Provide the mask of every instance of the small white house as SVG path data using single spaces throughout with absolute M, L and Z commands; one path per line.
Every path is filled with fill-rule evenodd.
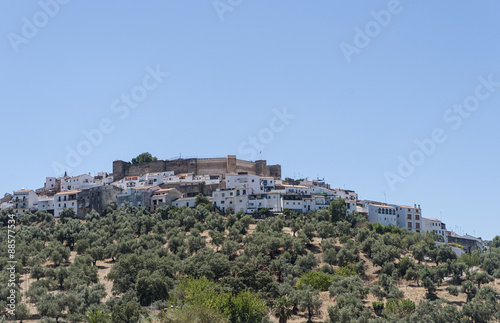
M 262 192 L 261 185 L 261 180 L 259 176 L 250 174 L 226 174 L 226 188 L 248 187 L 252 189 L 256 193 Z
M 273 177 L 262 177 L 260 178 L 262 190 L 265 192 L 269 192 L 275 189 L 276 181 Z
M 54 196 L 48 197 L 50 196 L 40 196 L 38 200 L 38 210 L 43 210 L 48 212 L 52 214 L 54 214 Z
M 446 229 L 446 225 L 439 220 L 437 219 L 426 218 L 422 218 L 422 231 L 430 233 L 431 232 L 433 232 L 443 237 L 445 242 L 447 242 Z
M 385 204 L 380 204 L 374 203 L 370 201 L 364 201 L 363 206 L 363 213 L 367 214 L 367 218 L 368 222 L 373 223 L 380 223 L 381 225 L 388 226 L 392 225 L 394 226 L 398 226 L 396 208 L 392 206 Z
M 307 213 L 311 211 L 316 211 L 324 208 L 328 208 L 330 204 L 328 201 L 326 196 L 322 195 L 314 195 L 310 197 L 308 197 L 303 199 L 304 213 Z
M 389 205 L 394 207 L 396 210 L 397 219 L 399 227 L 411 230 L 415 232 L 422 232 L 422 212 L 419 205 L 415 205 L 414 207 L 401 205 L 389 204 Z
M 44 186 L 45 190 L 48 190 L 56 188 L 56 177 L 46 177 L 46 181 Z
M 77 202 L 78 194 L 83 190 L 69 190 L 71 191 L 66 191 L 58 193 L 54 196 L 54 215 L 57 219 L 59 217 L 61 212 L 65 209 L 73 209 L 76 215 L 78 211 L 78 207 Z
M 172 205 L 177 207 L 181 207 L 185 206 L 190 208 L 194 208 L 195 206 L 196 197 L 186 197 L 184 198 L 180 198 L 172 202 Z M 210 198 L 209 199 L 210 201 Z
M 267 208 L 272 212 L 282 212 L 282 206 L 281 193 L 270 192 L 266 193 L 253 194 L 248 197 L 247 213 L 254 213 L 261 209 Z
M 67 178 L 62 178 L 61 181 L 61 191 L 79 190 L 86 189 L 102 185 L 102 183 L 100 182 L 96 182 L 96 180 L 90 175 L 84 174 L 76 176 Z
M 332 190 L 334 195 L 335 199 L 341 198 L 345 200 L 352 200 L 357 201 L 358 199 L 358 194 L 354 191 L 345 189 L 337 188 Z
M 11 202 L 14 209 L 15 214 L 23 214 L 29 211 L 36 211 L 38 206 L 38 197 L 34 191 L 32 190 L 21 189 L 13 192 L 13 197 Z
M 212 193 L 212 203 L 222 211 L 224 212 L 226 209 L 230 207 L 236 212 L 242 211 L 243 212 L 248 213 L 248 206 L 249 196 L 253 194 L 253 189 L 250 187 L 234 187 L 236 188 L 224 189 L 219 189 L 213 192 Z
M 287 194 L 291 194 L 310 195 L 311 193 L 311 189 L 309 186 L 299 185 L 290 185 L 284 184 L 286 185 L 283 185 L 285 189 L 285 193 Z

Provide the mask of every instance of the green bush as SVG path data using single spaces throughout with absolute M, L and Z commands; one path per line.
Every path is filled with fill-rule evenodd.
M 356 276 L 358 275 L 355 267 L 353 264 L 349 264 L 349 265 L 341 267 L 336 271 L 335 270 L 335 275 L 338 276 L 345 277 Z
M 267 307 L 259 295 L 248 291 L 241 292 L 235 295 L 231 293 L 223 291 L 220 284 L 212 282 L 204 277 L 199 279 L 188 278 L 182 280 L 178 287 L 183 295 L 183 301 L 191 307 L 196 306 L 216 311 L 233 322 L 237 322 L 239 318 L 246 318 L 246 322 L 259 322 L 267 316 Z
M 385 306 L 384 307 L 384 303 L 382 302 L 374 301 L 376 302 L 372 302 L 372 306 L 376 314 L 376 315 L 381 316 Z
M 411 315 L 416 309 L 415 303 L 412 301 L 408 299 L 396 298 L 398 299 L 389 299 L 386 304 L 386 309 L 384 314 L 387 316 L 391 316 L 393 315 L 399 318 L 402 318 Z
M 311 286 L 314 290 L 327 291 L 329 287 L 332 282 L 332 275 L 319 271 L 309 271 L 311 272 L 304 273 L 298 281 L 296 285 L 298 289 L 303 289 L 307 285 Z

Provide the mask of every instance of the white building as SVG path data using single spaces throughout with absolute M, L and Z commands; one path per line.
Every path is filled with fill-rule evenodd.
M 397 221 L 399 227 L 411 230 L 415 232 L 421 232 L 422 228 L 422 213 L 419 205 L 415 205 L 414 207 L 400 205 L 388 204 L 396 209 Z
M 253 195 L 253 189 L 250 187 L 234 187 L 236 188 L 224 189 L 219 189 L 213 192 L 212 193 L 212 203 L 222 211 L 225 212 L 227 208 L 231 207 L 235 212 L 243 211 L 242 212 L 248 213 L 248 207 L 249 195 Z
M 226 174 L 226 188 L 248 187 L 252 189 L 256 193 L 262 193 L 261 184 L 261 180 L 259 176 L 250 174 Z
M 29 211 L 36 211 L 38 206 L 38 197 L 34 191 L 32 190 L 21 189 L 13 192 L 13 197 L 11 202 L 14 209 L 15 214 L 23 214 Z
M 284 184 L 286 185 L 282 185 L 285 189 L 285 193 L 288 194 L 294 194 L 307 195 L 311 195 L 311 189 L 309 186 L 299 185 L 290 185 Z
M 264 192 L 269 192 L 275 189 L 276 181 L 274 178 L 275 177 L 261 177 L 260 180 L 261 187 Z
M 58 193 L 54 196 L 54 215 L 56 218 L 59 217 L 61 212 L 65 209 L 73 209 L 76 217 L 78 209 L 77 201 L 78 195 L 83 190 L 71 190 Z
M 302 194 L 291 193 L 282 195 L 282 210 L 287 209 L 299 213 L 304 213 L 304 205 L 305 207 L 304 197 Z
M 346 215 L 348 215 L 352 212 L 356 212 L 357 210 L 357 200 L 345 199 L 346 209 Z
M 358 199 L 358 194 L 355 192 L 356 191 L 337 188 L 338 189 L 333 189 L 335 199 L 340 198 L 344 199 L 345 200 L 350 200 L 357 201 Z
M 388 204 L 379 203 L 371 201 L 362 201 L 362 213 L 367 214 L 367 218 L 368 222 L 373 223 L 380 223 L 381 225 L 388 226 L 392 225 L 394 226 L 398 226 L 397 217 L 397 212 L 395 207 L 387 205 Z
M 84 174 L 76 176 L 67 178 L 62 178 L 61 181 L 61 191 L 80 190 L 87 189 L 98 186 L 102 185 L 102 183 L 96 181 L 91 175 Z
M 120 180 L 110 183 L 115 186 L 123 189 L 134 188 L 140 188 L 152 186 L 157 186 L 163 184 L 163 176 L 149 176 L 147 174 L 140 176 L 127 176 Z
M 45 190 L 48 190 L 56 188 L 56 177 L 46 177 L 46 181 L 44 185 Z
M 100 184 L 101 185 L 105 185 L 110 184 L 114 181 L 114 177 L 105 172 L 98 172 L 96 177 L 94 177 L 96 183 Z
M 181 207 L 185 206 L 190 208 L 194 208 L 195 206 L 196 197 L 187 197 L 185 198 L 180 198 L 172 202 L 172 205 L 177 207 Z M 209 200 L 212 200 L 210 199 L 212 198 L 208 197 Z
M 422 218 L 422 231 L 425 232 L 429 232 L 427 233 L 433 232 L 443 237 L 445 242 L 447 242 L 446 229 L 446 225 L 439 220 L 435 219 L 427 218 Z
M 54 196 L 48 197 L 50 196 L 40 196 L 38 199 L 38 210 L 43 210 L 48 212 L 52 214 L 54 214 L 54 208 L 55 210 L 54 203 Z
M 222 176 L 220 175 L 198 175 L 193 177 L 193 181 L 196 182 L 202 182 L 208 185 L 218 184 L 222 182 Z
M 13 205 L 11 202 L 2 202 L 0 205 L 0 210 L 7 209 L 14 206 Z
M 329 207 L 330 203 L 326 196 L 322 195 L 312 195 L 314 196 L 304 198 L 303 201 L 303 207 L 304 205 L 303 212 L 306 213 L 312 211 L 316 211 L 320 209 L 326 208 L 327 209 Z
M 247 213 L 254 213 L 261 209 L 267 208 L 271 212 L 282 212 L 282 202 L 281 193 L 273 192 L 263 193 L 253 194 L 249 196 L 248 201 L 247 209 Z

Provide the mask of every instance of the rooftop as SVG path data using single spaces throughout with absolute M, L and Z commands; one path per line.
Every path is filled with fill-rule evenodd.
M 194 200 L 197 198 L 195 197 L 187 197 L 183 198 L 180 198 L 174 201 L 189 201 Z
M 396 206 L 404 208 L 413 209 L 420 209 L 415 207 L 410 206 L 400 205 L 396 205 Z
M 21 189 L 23 190 L 14 191 L 14 194 L 19 193 L 27 193 L 31 191 L 32 191 L 34 190 Z
M 309 188 L 308 186 L 300 185 L 295 185 L 283 184 L 284 187 L 288 187 L 303 188 Z
M 76 194 L 82 192 L 82 190 L 71 190 L 69 191 L 60 192 L 56 194 L 54 195 L 61 195 Z
M 172 188 L 169 188 L 165 189 L 160 189 L 153 192 L 153 197 L 168 195 L 170 193 L 174 191 L 176 191 L 176 189 Z

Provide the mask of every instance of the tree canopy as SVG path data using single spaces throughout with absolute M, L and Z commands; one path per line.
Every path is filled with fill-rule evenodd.
M 131 163 L 134 164 L 144 163 L 146 162 L 157 161 L 158 159 L 157 157 L 153 157 L 149 152 L 145 152 L 138 155 L 137 157 L 133 158 L 132 157 Z

